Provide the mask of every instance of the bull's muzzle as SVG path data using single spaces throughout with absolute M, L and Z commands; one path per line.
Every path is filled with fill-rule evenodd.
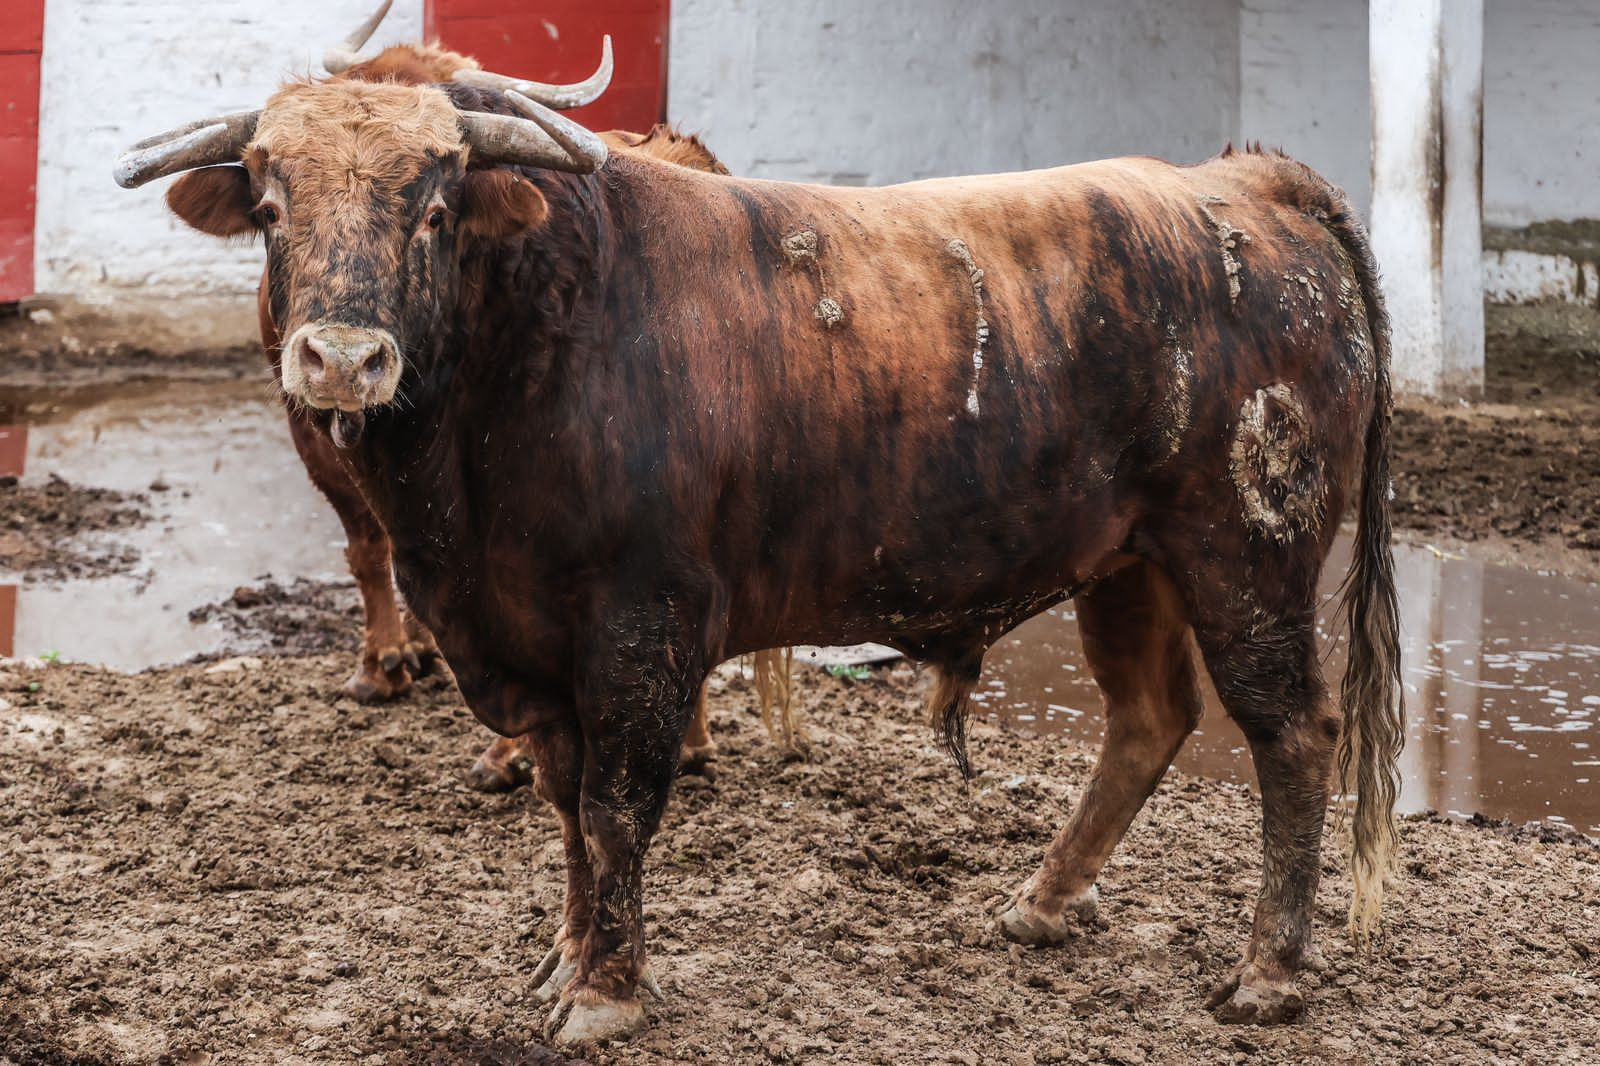
M 392 335 L 385 330 L 339 325 L 312 324 L 297 329 L 284 347 L 282 362 L 282 382 L 285 392 L 313 407 L 352 412 L 389 403 L 393 398 L 401 373 L 398 347 Z

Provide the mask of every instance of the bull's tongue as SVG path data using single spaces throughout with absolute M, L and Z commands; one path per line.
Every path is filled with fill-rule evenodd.
M 364 412 L 339 410 L 334 413 L 330 429 L 333 442 L 339 449 L 349 449 L 359 442 L 365 423 Z

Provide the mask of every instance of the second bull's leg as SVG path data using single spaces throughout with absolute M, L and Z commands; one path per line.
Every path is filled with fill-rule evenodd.
M 393 582 L 389 539 L 361 493 L 341 467 L 332 450 L 333 444 L 306 419 L 292 412 L 287 416 L 291 435 L 312 482 L 330 502 L 343 526 L 347 537 L 346 558 L 363 600 L 365 623 L 361 658 L 344 691 L 365 702 L 398 696 L 409 688 L 413 672 L 423 672 L 423 654 L 431 649 L 431 638 L 426 646 L 413 640 L 403 619 Z
M 481 752 L 466 775 L 466 784 L 479 791 L 490 792 L 510 791 L 533 781 L 536 761 L 530 746 L 530 738 L 518 737 L 498 738 Z M 716 755 L 717 746 L 709 731 L 706 685 L 702 684 L 697 700 L 694 715 L 682 745 L 680 771 L 687 773 L 705 774 Z
M 998 916 L 1002 932 L 1013 940 L 1035 944 L 1060 942 L 1070 936 L 1074 921 L 1093 917 L 1097 899 L 1096 879 L 1109 856 L 1200 718 L 1202 705 L 1187 638 L 1188 624 L 1178 595 L 1162 572 L 1150 564 L 1139 564 L 1116 573 L 1076 599 L 1085 655 L 1104 696 L 1107 725 L 1101 757 L 1074 813 L 1049 848 L 1040 866 Z

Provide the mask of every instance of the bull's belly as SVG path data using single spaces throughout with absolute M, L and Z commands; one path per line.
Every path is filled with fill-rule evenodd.
M 821 564 L 775 573 L 757 571 L 730 591 L 729 655 L 794 644 L 840 645 L 867 642 L 883 643 L 920 656 L 925 651 L 992 643 L 1012 628 L 1132 560 L 1123 550 L 1134 521 L 1129 513 L 1108 509 L 1075 520 L 1041 520 L 1026 542 L 998 545 L 985 538 L 952 537 L 940 554 L 898 559 L 892 551 L 875 544 L 853 568 L 846 550 L 834 555 L 831 573 Z M 843 547 L 849 539 L 842 536 L 830 543 Z

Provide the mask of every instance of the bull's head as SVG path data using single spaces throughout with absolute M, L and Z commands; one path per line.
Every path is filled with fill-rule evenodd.
M 541 192 L 515 166 L 590 173 L 606 161 L 606 147 L 595 135 L 555 112 L 597 99 L 610 81 L 611 51 L 608 37 L 597 74 L 576 85 L 544 85 L 465 68 L 455 71 L 452 81 L 503 98 L 512 115 L 458 110 L 450 87 L 376 83 L 353 77 L 291 83 L 272 96 L 262 110 L 200 120 L 136 145 L 116 162 L 115 179 L 126 188 L 186 170 L 166 195 L 170 209 L 201 232 L 224 237 L 261 233 L 267 246 L 267 303 L 281 340 L 281 384 L 290 400 L 337 412 L 335 429 L 359 427 L 361 411 L 393 401 L 408 351 L 418 350 L 458 272 L 463 248 L 473 240 L 501 240 L 540 225 L 548 210 Z M 386 1 L 377 14 L 324 60 L 331 74 L 346 70 L 389 6 Z

